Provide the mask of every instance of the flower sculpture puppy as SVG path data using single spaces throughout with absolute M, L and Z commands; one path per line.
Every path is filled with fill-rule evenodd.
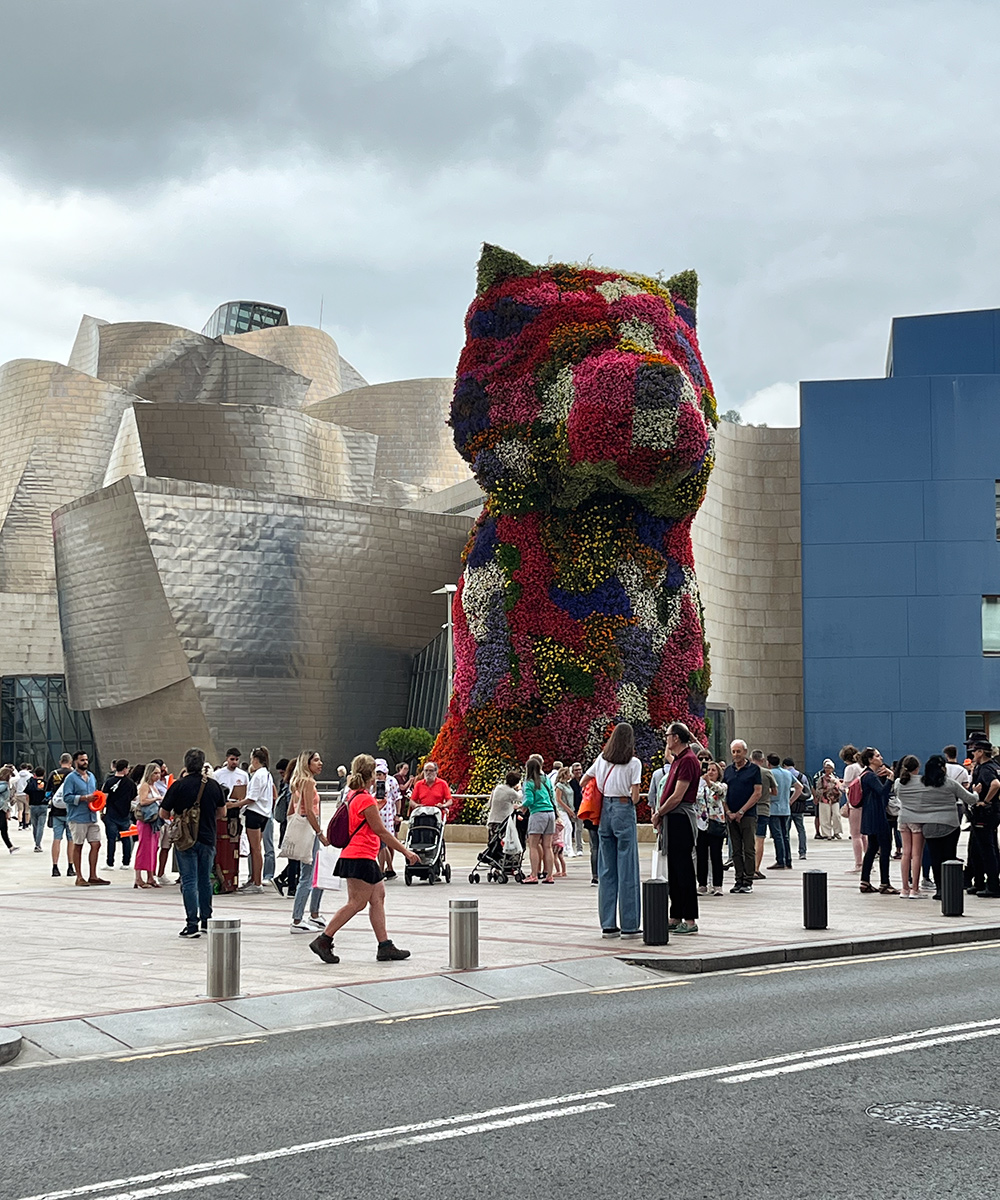
M 713 464 L 715 401 L 695 335 L 696 275 L 687 271 L 664 282 L 643 276 L 562 264 L 537 267 L 497 247 L 485 246 L 479 263 L 478 293 L 466 317 L 467 340 L 460 359 L 451 416 L 456 444 L 489 498 L 464 550 L 465 569 L 454 600 L 455 680 L 447 718 L 431 755 L 456 791 L 486 792 L 531 753 L 588 764 L 617 720 L 629 720 L 636 728 L 637 751 L 647 766 L 661 755 L 665 725 L 681 718 L 702 736 L 709 673 L 690 534 Z

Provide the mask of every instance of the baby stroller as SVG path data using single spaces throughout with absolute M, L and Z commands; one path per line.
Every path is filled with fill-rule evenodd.
M 451 867 L 446 861 L 446 850 L 444 838 L 444 822 L 439 808 L 431 806 L 419 806 L 410 813 L 406 847 L 419 855 L 419 862 L 413 865 L 407 864 L 405 868 L 404 881 L 407 886 L 411 886 L 414 878 L 426 879 L 430 886 L 442 879 L 451 883 Z
M 469 883 L 479 883 L 481 878 L 480 867 L 487 871 L 487 882 L 505 884 L 511 876 L 519 883 L 524 879 L 522 868 L 523 843 L 516 816 L 509 821 L 498 824 L 489 839 L 486 848 L 479 855 L 475 866 L 469 876 Z M 510 821 L 514 822 L 518 839 L 513 843 L 514 849 L 505 851 L 503 842 L 508 838 Z

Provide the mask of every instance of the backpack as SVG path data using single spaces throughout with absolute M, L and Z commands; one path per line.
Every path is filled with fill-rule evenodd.
M 329 822 L 327 829 L 327 839 L 330 845 L 341 850 L 346 849 L 353 838 L 367 822 L 363 819 L 353 832 L 350 831 L 349 820 L 349 805 L 352 799 L 359 794 L 359 791 L 351 791 L 340 805 Z
M 861 777 L 859 776 L 851 782 L 848 788 L 848 803 L 850 807 L 857 808 L 861 807 L 863 795 L 861 781 Z

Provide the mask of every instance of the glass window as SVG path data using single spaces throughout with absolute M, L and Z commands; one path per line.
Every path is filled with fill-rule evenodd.
M 1000 655 L 1000 596 L 982 596 L 982 646 L 984 655 Z
M 29 762 L 34 766 L 45 766 L 47 770 L 54 769 L 63 751 L 86 750 L 90 756 L 93 770 L 98 771 L 94 742 L 88 713 L 69 709 L 64 676 L 8 677 L 0 680 L 0 759 L 5 762 Z

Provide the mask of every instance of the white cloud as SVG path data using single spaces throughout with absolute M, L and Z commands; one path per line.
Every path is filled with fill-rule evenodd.
M 739 407 L 745 422 L 749 424 L 764 424 L 774 427 L 797 427 L 799 423 L 799 396 L 797 384 L 786 382 L 777 382 L 759 390 Z

